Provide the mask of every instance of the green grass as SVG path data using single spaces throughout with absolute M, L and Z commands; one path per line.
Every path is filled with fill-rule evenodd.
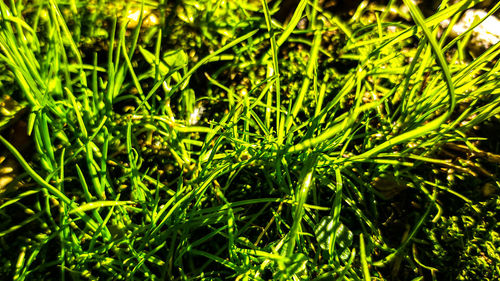
M 479 54 L 469 52 L 470 31 L 455 38 L 448 37 L 450 27 L 442 31 L 438 23 L 458 15 L 481 1 L 459 1 L 455 4 L 445 3 L 427 19 L 412 1 L 388 1 L 387 6 L 363 2 L 349 19 L 320 4 L 324 1 L 300 1 L 284 24 L 273 18 L 280 7 L 280 1 L 138 1 L 127 4 L 116 1 L 48 1 L 0 3 L 0 86 L 3 96 L 0 138 L 3 159 L 9 159 L 14 172 L 0 175 L 13 180 L 0 188 L 0 275 L 3 279 L 26 280 L 360 280 L 453 280 L 460 279 L 495 280 L 500 278 L 498 221 L 498 136 L 491 132 L 497 130 L 500 110 L 500 42 Z M 128 25 L 127 9 L 144 10 L 136 25 Z M 150 13 L 157 17 L 159 23 L 145 26 Z M 500 4 L 489 7 L 490 15 L 498 11 Z M 411 17 L 401 9 L 406 6 Z

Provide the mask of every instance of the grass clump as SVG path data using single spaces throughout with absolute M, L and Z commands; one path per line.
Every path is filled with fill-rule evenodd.
M 499 278 L 496 212 L 498 208 L 498 148 L 485 128 L 498 127 L 499 80 L 498 43 L 478 55 L 467 48 L 472 29 L 454 38 L 448 37 L 451 26 L 442 29 L 440 22 L 457 16 L 482 1 L 445 2 L 427 19 L 413 2 L 379 4 L 366 1 L 352 11 L 352 18 L 342 18 L 320 1 L 297 1 L 284 24 L 273 18 L 281 6 L 279 1 L 196 1 L 155 2 L 51 1 L 0 3 L 0 69 L 4 69 L 0 86 L 7 93 L 3 103 L 1 141 L 11 180 L 0 189 L 0 243 L 1 275 L 18 280 L 58 279 L 243 280 L 331 280 L 412 279 Z M 489 14 L 497 12 L 499 4 L 491 6 Z M 400 9 L 400 3 L 409 11 L 411 18 Z

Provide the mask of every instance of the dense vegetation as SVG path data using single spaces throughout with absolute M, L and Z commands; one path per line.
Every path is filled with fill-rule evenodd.
M 452 35 L 452 28 L 465 10 L 480 5 L 480 0 L 446 1 L 425 16 L 412 1 L 364 1 L 345 11 L 330 1 L 247 1 L 199 0 L 156 1 L 54 0 L 20 1 L 0 2 L 0 278 L 19 280 L 271 280 L 496 280 L 500 279 L 499 182 L 500 43 L 473 49 L 473 28 L 486 18 L 480 18 L 466 33 Z M 500 7 L 500 3 L 482 6 L 492 16 Z

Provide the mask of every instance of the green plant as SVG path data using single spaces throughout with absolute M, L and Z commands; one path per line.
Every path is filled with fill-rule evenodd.
M 499 114 L 499 43 L 474 58 L 467 53 L 468 32 L 453 39 L 447 37 L 451 23 L 438 40 L 439 22 L 456 16 L 481 1 L 445 2 L 433 16 L 425 19 L 412 1 L 404 1 L 411 14 L 411 21 L 390 21 L 387 11 L 397 6 L 392 0 L 384 7 L 361 4 L 347 23 L 316 1 L 299 1 L 288 22 L 281 24 L 272 19 L 280 3 L 260 1 L 148 1 L 128 4 L 103 1 L 52 1 L 0 3 L 0 66 L 6 70 L 0 88 L 18 87 L 12 96 L 26 107 L 27 130 L 36 153 L 19 150 L 3 135 L 0 141 L 26 172 L 18 174 L 19 189 L 1 193 L 0 214 L 5 220 L 0 225 L 1 274 L 13 279 L 149 279 L 326 280 L 436 277 L 439 270 L 447 267 L 444 252 L 462 251 L 454 247 L 445 250 L 435 233 L 446 233 L 455 239 L 467 229 L 452 224 L 440 201 L 444 195 L 476 206 L 457 186 L 476 175 L 484 159 L 496 159 L 498 151 L 487 152 L 480 150 L 471 131 Z M 496 259 L 496 236 L 473 230 L 472 236 L 482 236 L 486 246 L 473 245 L 466 249 L 481 247 L 491 260 Z M 480 157 L 467 161 L 443 152 L 450 146 Z M 472 263 L 463 262 L 464 270 L 487 270 L 479 259 Z M 145 16 L 160 15 L 158 24 L 143 26 Z M 428 266 L 419 258 L 421 249 L 426 249 L 426 263 L 439 256 L 437 263 Z M 139 20 L 130 25 L 129 10 L 139 11 Z M 490 269 L 490 279 L 498 275 L 498 269 Z M 500 4 L 495 4 L 488 13 L 496 13 Z

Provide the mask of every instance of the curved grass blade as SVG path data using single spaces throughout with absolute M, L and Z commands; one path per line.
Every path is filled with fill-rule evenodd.
M 73 209 L 69 211 L 69 214 L 71 214 L 90 211 L 93 210 L 105 207 L 110 207 L 128 205 L 132 205 L 136 203 L 132 201 L 120 201 L 104 200 L 102 201 L 96 201 L 88 203 L 83 204 L 78 207 Z

